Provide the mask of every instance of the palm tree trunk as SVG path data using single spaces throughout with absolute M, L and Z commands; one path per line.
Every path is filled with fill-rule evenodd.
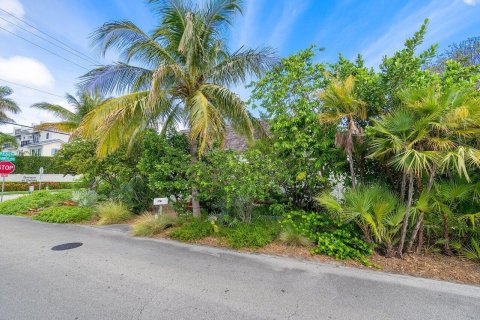
M 452 255 L 452 252 L 449 245 L 449 221 L 448 214 L 444 213 L 443 217 L 444 225 L 444 248 L 445 254 L 450 255 Z
M 198 191 L 196 187 L 192 185 L 191 192 L 192 211 L 192 215 L 195 217 L 200 217 L 200 204 L 198 200 Z M 196 141 L 192 141 L 190 147 L 190 152 L 192 165 L 193 165 L 198 161 L 197 156 L 197 145 Z
M 425 212 L 422 212 L 419 217 L 413 230 L 411 236 L 410 240 L 408 244 L 406 252 L 410 252 L 412 250 L 414 242 L 415 242 L 417 235 L 421 225 L 423 225 L 424 213 Z M 436 168 L 432 167 L 427 188 L 427 193 L 429 193 L 430 192 L 433 185 L 434 178 L 435 176 L 435 172 Z
M 347 153 L 348 153 L 348 158 L 351 175 L 352 183 L 352 188 L 355 189 L 356 187 L 356 181 L 354 168 L 353 159 L 353 153 L 351 149 L 349 149 Z
M 407 174 L 405 173 L 403 173 L 402 177 L 401 188 L 400 195 L 400 199 L 403 203 L 405 201 L 405 197 L 406 187 Z
M 421 254 L 423 250 L 424 242 L 424 225 L 423 220 L 420 227 L 420 229 L 418 239 L 418 243 L 416 252 L 418 253 L 416 254 Z
M 405 241 L 407 230 L 411 207 L 413 198 L 414 178 L 413 173 L 409 173 L 409 184 L 408 197 L 406 210 L 402 226 L 401 236 L 397 252 L 400 257 L 403 257 L 403 249 Z

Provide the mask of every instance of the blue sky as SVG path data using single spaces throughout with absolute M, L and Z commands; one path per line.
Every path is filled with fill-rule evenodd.
M 413 34 L 418 29 L 425 18 L 429 18 L 430 22 L 425 45 L 438 43 L 441 49 L 452 43 L 474 36 L 480 36 L 480 0 L 336 0 L 247 0 L 245 4 L 244 15 L 238 18 L 231 29 L 230 42 L 232 50 L 243 45 L 250 47 L 272 46 L 282 57 L 313 44 L 327 49 L 319 56 L 319 60 L 334 61 L 340 52 L 349 58 L 353 58 L 359 53 L 363 54 L 369 66 L 377 66 L 383 55 L 388 55 L 401 47 L 405 39 Z M 14 97 L 24 111 L 14 119 L 19 123 L 28 124 L 54 120 L 50 114 L 36 111 L 29 108 L 32 103 L 42 101 L 65 104 L 63 97 L 65 92 L 74 93 L 76 80 L 86 70 L 49 53 L 17 37 L 23 37 L 87 68 L 92 65 L 47 43 L 5 20 L 20 24 L 29 31 L 37 32 L 0 10 L 0 85 L 9 85 L 15 90 Z M 110 20 L 129 19 L 148 31 L 156 22 L 144 0 L 0 0 L 0 7 L 84 53 L 103 64 L 116 59 L 115 54 L 111 54 L 104 60 L 90 47 L 88 36 L 93 29 Z M 50 95 L 7 83 L 3 79 L 56 94 Z M 248 98 L 248 92 L 241 87 L 235 89 L 244 98 Z M 1 131 L 9 131 L 10 127 L 2 126 Z

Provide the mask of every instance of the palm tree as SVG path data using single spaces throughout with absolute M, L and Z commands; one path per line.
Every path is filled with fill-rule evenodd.
M 441 90 L 433 85 L 425 88 L 415 89 L 410 89 L 400 92 L 398 96 L 402 102 L 402 106 L 374 121 L 371 131 L 372 140 L 370 157 L 386 159 L 388 163 L 409 178 L 407 206 L 398 250 L 398 254 L 402 256 L 410 214 L 414 191 L 413 181 L 416 176 L 420 182 L 425 173 L 428 177 L 427 194 L 431 190 L 438 171 L 455 171 L 469 181 L 468 166 L 480 166 L 480 151 L 471 145 L 471 141 L 480 131 L 480 105 L 478 100 L 471 98 L 470 91 L 453 88 Z M 407 248 L 411 248 L 424 217 L 421 213 L 415 225 L 410 242 Z
M 67 102 L 73 107 L 74 111 L 68 109 L 59 105 L 46 102 L 35 103 L 30 107 L 42 110 L 49 111 L 62 120 L 63 121 L 55 122 L 42 123 L 36 126 L 37 129 L 45 129 L 52 128 L 64 132 L 72 133 L 72 135 L 76 135 L 80 134 L 79 129 L 82 120 L 91 110 L 107 101 L 98 92 L 92 95 L 87 92 L 78 93 L 78 99 L 67 93 L 66 98 Z
M 200 5 L 181 0 L 148 0 L 161 22 L 151 33 L 146 33 L 130 21 L 119 21 L 106 23 L 94 32 L 93 41 L 101 48 L 103 53 L 113 48 L 118 49 L 124 61 L 94 69 L 84 76 L 81 85 L 86 90 L 108 94 L 115 93 L 119 96 L 108 101 L 89 113 L 82 123 L 82 133 L 98 140 L 98 155 L 106 155 L 124 144 L 131 144 L 147 127 L 156 127 L 161 123 L 163 132 L 173 127 L 186 126 L 189 131 L 192 162 L 217 141 L 222 142 L 226 133 L 226 124 L 230 125 L 238 132 L 252 139 L 256 122 L 247 110 L 244 103 L 229 87 L 243 83 L 250 76 L 260 76 L 277 62 L 271 49 L 252 50 L 243 47 L 232 53 L 226 46 L 225 31 L 232 22 L 234 15 L 241 12 L 241 0 L 213 0 Z M 194 216 L 199 216 L 200 210 L 196 188 L 192 187 L 192 204 Z
M 370 185 L 368 186 L 360 185 L 355 189 L 350 189 L 345 191 L 343 195 L 343 201 L 339 201 L 329 193 L 324 193 L 316 199 L 317 201 L 344 222 L 354 221 L 360 227 L 364 234 L 364 238 L 366 242 L 371 242 L 371 234 L 377 243 L 386 245 L 385 250 L 387 255 L 391 255 L 393 251 L 393 239 L 399 228 L 405 213 L 404 209 L 399 204 L 398 198 L 384 186 L 376 185 Z
M 321 92 L 319 96 L 322 103 L 322 110 L 319 116 L 320 122 L 331 123 L 339 123 L 339 125 L 347 127 L 345 131 L 338 132 L 336 136 L 335 142 L 337 146 L 343 148 L 347 155 L 349 164 L 352 182 L 352 186 L 355 190 L 356 184 L 356 180 L 353 159 L 354 143 L 354 137 L 363 134 L 362 128 L 357 125 L 357 120 L 366 120 L 367 116 L 366 108 L 366 104 L 362 101 L 356 98 L 355 93 L 355 79 L 351 74 L 345 81 L 341 81 L 334 79 L 331 83 L 325 90 Z
M 6 86 L 0 86 L 0 121 L 13 121 L 7 114 L 7 112 L 10 112 L 16 114 L 20 112 L 21 111 L 17 104 L 10 98 L 6 97 L 13 93 L 12 89 Z

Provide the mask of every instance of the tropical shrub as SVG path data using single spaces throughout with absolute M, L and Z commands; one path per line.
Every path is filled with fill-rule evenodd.
M 186 135 L 179 134 L 173 131 L 168 132 L 166 136 L 160 135 L 153 131 L 149 131 L 145 133 L 143 140 L 143 150 L 138 165 L 140 171 L 147 179 L 149 188 L 158 196 L 170 197 L 173 201 L 172 206 L 178 211 L 182 213 L 185 209 L 186 205 L 186 201 L 191 191 L 190 179 L 188 171 L 190 164 L 189 142 Z
M 329 255 L 338 259 L 352 259 L 368 264 L 367 258 L 372 252 L 371 246 L 362 240 L 358 230 L 351 224 L 343 224 L 337 220 L 332 220 L 329 215 L 315 212 L 293 211 L 286 214 L 282 222 L 282 225 L 290 226 L 300 233 L 304 235 L 310 240 L 314 242 L 315 247 L 310 250 L 313 253 Z
M 239 152 L 231 150 L 216 150 L 206 155 L 202 161 L 197 163 L 193 170 L 195 171 L 194 182 L 198 189 L 199 193 L 199 198 L 205 202 L 210 203 L 210 208 L 215 211 L 238 218 L 242 221 L 249 223 L 252 219 L 252 213 L 256 203 L 267 201 L 279 193 L 280 189 L 276 180 L 278 169 L 274 161 L 257 150 L 247 150 L 240 154 Z
M 149 237 L 159 233 L 171 227 L 175 227 L 181 224 L 179 219 L 165 214 L 158 217 L 158 219 L 154 214 L 146 213 L 137 218 L 133 226 L 132 233 L 136 236 L 140 236 Z
M 313 242 L 310 240 L 298 230 L 292 226 L 287 224 L 284 224 L 280 233 L 278 237 L 278 239 L 280 242 L 290 246 L 307 247 L 312 246 Z
M 99 198 L 97 193 L 93 190 L 87 189 L 79 189 L 81 190 L 77 190 L 73 191 L 71 200 L 79 204 L 79 206 L 86 207 L 90 207 L 94 206 L 97 202 Z
M 96 208 L 96 213 L 98 217 L 98 221 L 97 224 L 102 225 L 111 224 L 115 224 L 123 222 L 128 220 L 132 218 L 133 216 L 127 206 L 121 202 L 109 200 L 111 201 L 101 202 Z
M 54 206 L 41 211 L 32 218 L 35 220 L 53 223 L 68 223 L 88 221 L 92 219 L 93 209 L 88 207 L 64 206 Z
M 232 248 L 260 248 L 265 246 L 275 240 L 279 232 L 279 226 L 275 223 L 255 222 L 250 224 L 240 223 L 234 227 L 222 229 L 221 234 Z
M 7 200 L 0 204 L 0 214 L 11 215 L 18 215 L 27 213 L 31 210 L 35 210 L 49 207 L 55 205 L 61 204 L 63 202 L 70 200 L 72 193 L 71 191 L 65 191 L 39 191 L 35 192 L 30 195 L 26 195 L 12 200 Z
M 49 174 L 61 173 L 57 167 L 54 158 L 46 156 L 16 156 L 15 163 L 15 174 L 38 174 L 41 167 L 44 169 L 44 173 Z
M 206 237 L 211 235 L 215 232 L 212 223 L 209 221 L 202 220 L 197 218 L 198 219 L 193 219 L 190 223 L 186 223 L 178 228 L 173 230 L 169 235 L 171 238 L 180 240 L 185 241 L 192 241 L 199 240 Z

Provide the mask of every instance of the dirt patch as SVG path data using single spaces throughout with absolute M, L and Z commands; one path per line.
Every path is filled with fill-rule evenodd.
M 309 248 L 288 246 L 277 242 L 273 242 L 262 248 L 254 249 L 240 249 L 239 252 L 259 253 L 306 260 L 364 269 L 377 270 L 390 273 L 409 275 L 413 276 L 473 285 L 480 285 L 480 264 L 463 258 L 435 253 L 424 255 L 412 255 L 406 256 L 402 259 L 396 258 L 388 258 L 374 253 L 369 260 L 372 265 L 368 267 L 358 262 L 349 260 L 336 260 L 335 258 L 323 255 L 312 255 Z M 228 248 L 228 245 L 224 239 L 215 237 L 208 237 L 190 243 L 215 247 Z M 167 230 L 155 236 L 157 238 L 167 238 L 171 230 Z

